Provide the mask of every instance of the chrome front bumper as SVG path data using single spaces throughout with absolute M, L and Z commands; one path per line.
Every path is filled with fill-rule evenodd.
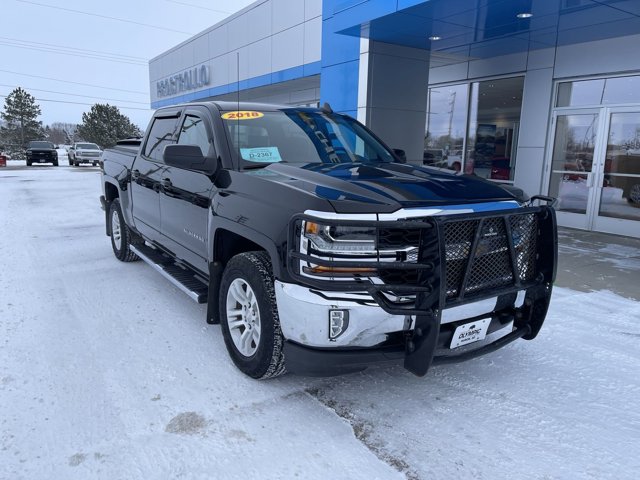
M 389 334 L 412 331 L 414 324 L 414 317 L 407 315 L 394 315 L 388 313 L 378 306 L 371 296 L 366 293 L 325 292 L 308 288 L 303 286 L 275 281 L 275 289 L 281 329 L 286 340 L 302 345 L 315 348 L 369 348 L 378 346 L 387 341 Z M 446 309 L 442 312 L 440 323 L 442 325 L 491 313 L 496 305 L 497 298 L 493 297 L 457 307 Z M 331 339 L 329 333 L 329 312 L 336 309 L 349 310 L 349 323 L 344 333 L 335 339 Z M 520 307 L 524 300 L 524 291 L 520 291 L 515 306 Z M 507 335 L 511 330 L 504 329 L 503 335 Z M 495 334 L 491 339 L 496 340 Z
M 311 347 L 372 347 L 385 341 L 388 333 L 402 331 L 405 326 L 405 316 L 389 314 L 379 307 L 368 294 L 332 292 L 322 292 L 297 285 L 275 281 L 275 289 L 281 328 L 284 336 L 287 340 Z M 331 341 L 329 335 L 329 312 L 332 308 L 349 310 L 349 326 L 342 335 Z

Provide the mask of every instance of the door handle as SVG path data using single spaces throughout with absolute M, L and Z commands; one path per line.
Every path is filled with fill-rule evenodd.
M 173 187 L 173 185 L 170 179 L 169 178 L 165 178 L 163 179 L 162 180 L 162 187 L 166 189 L 169 189 Z
M 131 177 L 133 181 L 137 180 L 140 176 L 140 171 L 136 169 L 131 172 Z

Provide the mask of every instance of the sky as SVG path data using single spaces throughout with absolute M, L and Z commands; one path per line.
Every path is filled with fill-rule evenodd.
M 116 106 L 136 124 L 145 129 L 152 112 L 149 108 L 149 90 L 148 61 L 152 58 L 254 2 L 253 0 L 112 0 L 105 2 L 79 0 L 0 0 L 0 95 L 6 96 L 18 85 L 37 98 L 43 114 L 38 118 L 46 125 L 55 122 L 81 123 L 83 112 L 88 111 L 94 103 L 108 103 Z M 4 106 L 4 97 L 0 97 L 0 105 Z

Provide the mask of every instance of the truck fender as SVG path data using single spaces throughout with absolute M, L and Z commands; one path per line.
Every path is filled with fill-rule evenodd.
M 209 260 L 209 278 L 207 315 L 206 319 L 209 324 L 220 324 L 218 298 L 221 279 L 225 266 L 222 259 L 218 256 L 220 233 L 223 231 L 229 232 L 246 240 L 266 251 L 271 261 L 274 277 L 278 278 L 280 271 L 280 263 L 278 253 L 275 243 L 268 237 L 246 226 L 224 219 L 216 218 L 216 226 L 210 229 L 209 242 L 209 251 L 211 256 Z
M 122 180 L 116 178 L 104 176 L 104 185 L 105 203 L 106 201 L 105 209 L 106 219 L 108 220 L 109 206 L 112 201 L 116 198 L 120 198 L 122 213 L 126 223 L 130 228 L 134 228 L 134 224 L 131 212 L 132 211 L 131 206 L 130 196 L 127 188 L 123 189 L 122 186 Z M 107 235 L 110 235 L 109 226 L 108 227 L 109 222 L 107 221 Z
M 254 243 L 267 252 L 271 261 L 274 277 L 280 277 L 281 267 L 281 262 L 275 242 L 270 238 L 263 234 L 245 225 L 239 224 L 230 220 L 219 217 L 215 217 L 215 226 L 210 227 L 209 242 L 209 251 L 212 257 L 208 260 L 212 263 L 219 260 L 216 257 L 216 240 L 219 230 L 224 230 L 244 238 Z

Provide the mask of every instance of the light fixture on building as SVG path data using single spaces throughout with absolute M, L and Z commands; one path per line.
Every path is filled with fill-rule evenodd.
M 525 19 L 530 18 L 534 15 L 532 13 L 528 12 L 524 12 L 516 15 L 518 19 Z
M 433 35 L 427 38 L 432 41 L 436 41 L 441 40 L 442 37 L 437 35 Z

